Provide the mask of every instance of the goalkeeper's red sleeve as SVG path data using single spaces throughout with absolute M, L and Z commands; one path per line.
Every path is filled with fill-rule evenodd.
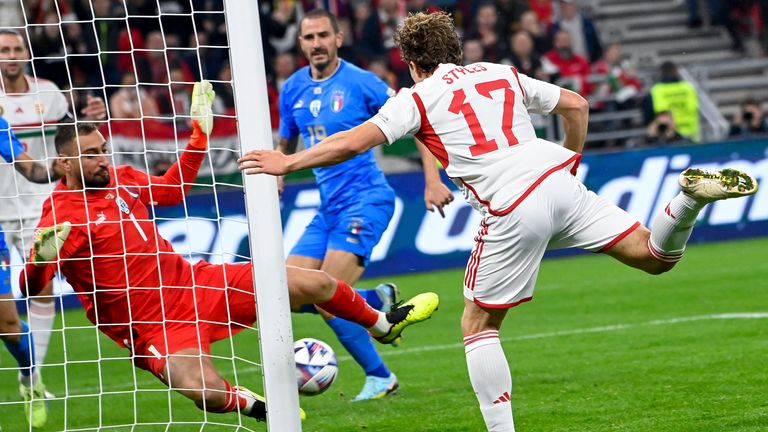
M 181 203 L 191 187 L 196 178 L 203 161 L 208 142 L 208 136 L 202 132 L 197 121 L 192 121 L 193 130 L 186 148 L 181 154 L 178 161 L 171 166 L 163 176 L 150 176 L 149 180 L 152 198 L 158 205 L 175 205 Z
M 20 275 L 19 286 L 21 291 L 24 296 L 37 295 L 45 287 L 48 282 L 52 280 L 55 274 L 55 264 L 51 263 L 43 266 L 37 266 L 32 263 L 27 263 L 22 271 Z

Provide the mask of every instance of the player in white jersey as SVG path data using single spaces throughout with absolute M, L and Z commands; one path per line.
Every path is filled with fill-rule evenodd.
M 414 133 L 445 166 L 447 172 L 462 190 L 467 201 L 484 215 L 466 271 L 464 282 L 465 311 L 461 320 L 469 375 L 489 431 L 514 431 L 511 403 L 511 374 L 497 334 L 509 308 L 531 299 L 542 255 L 547 248 L 577 247 L 595 252 L 604 252 L 628 265 L 655 275 L 670 270 L 682 256 L 697 215 L 708 201 L 755 194 L 758 183 L 747 174 L 734 170 L 710 171 L 688 169 L 679 176 L 682 190 L 654 220 L 652 232 L 623 210 L 598 197 L 574 177 L 587 131 L 588 104 L 580 95 L 528 77 L 507 66 L 485 63 L 461 66 L 461 45 L 449 16 L 443 13 L 429 14 L 418 13 L 407 18 L 395 37 L 417 85 L 394 96 L 366 123 L 348 131 L 337 133 L 310 149 L 288 156 L 272 151 L 254 151 L 241 158 L 241 167 L 247 174 L 266 173 L 275 175 L 340 162 L 384 142 L 391 143 L 405 134 Z M 562 116 L 565 134 L 563 147 L 537 138 L 527 112 L 552 113 Z
M 53 144 L 53 136 L 60 121 L 68 116 L 70 103 L 53 82 L 27 75 L 25 71 L 30 61 L 30 52 L 19 33 L 11 29 L 0 29 L 0 74 L 2 87 L 0 87 L 0 113 L 8 122 L 25 148 L 25 154 L 45 165 L 51 164 L 58 157 Z M 33 234 L 39 220 L 43 201 L 51 194 L 52 187 L 49 183 L 39 184 L 32 183 L 15 174 L 13 164 L 0 164 L 0 223 L 7 242 L 15 247 L 21 257 L 27 257 L 33 242 Z M 41 297 L 29 301 L 29 324 L 34 333 L 35 363 L 38 367 L 43 364 L 55 316 L 55 306 L 52 296 L 52 284 L 48 283 Z M 90 97 L 87 106 L 81 112 L 81 118 L 87 120 L 103 119 L 107 112 L 102 99 Z M 7 316 L 0 316 L 2 320 L 19 322 Z

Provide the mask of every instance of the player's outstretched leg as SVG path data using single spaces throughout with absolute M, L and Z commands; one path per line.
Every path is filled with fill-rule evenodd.
M 757 181 L 749 175 L 740 171 L 732 169 L 726 169 L 715 171 L 691 168 L 682 172 L 679 177 L 681 191 L 654 220 L 648 246 L 649 251 L 657 260 L 673 263 L 681 259 L 696 220 L 700 212 L 706 204 L 714 201 L 751 195 L 757 191 L 758 187 Z
M 375 310 L 366 303 L 362 297 L 347 284 L 321 271 L 304 269 L 287 265 L 288 287 L 292 306 L 297 308 L 306 303 L 313 303 L 332 315 L 352 321 L 365 327 L 379 342 L 388 344 L 397 339 L 405 328 L 411 325 L 428 319 L 439 306 L 439 296 L 434 293 L 424 293 L 417 296 L 385 313 Z
M 679 177 L 680 191 L 654 219 L 651 231 L 642 226 L 623 238 L 605 252 L 624 263 L 652 274 L 659 274 L 667 271 L 674 267 L 676 263 L 682 259 L 687 243 L 699 214 L 707 203 L 719 200 L 746 196 L 756 193 L 758 186 L 757 181 L 748 174 L 732 169 L 713 171 L 698 169 L 689 169 L 682 172 Z
M 199 409 L 214 413 L 239 412 L 244 415 L 254 418 L 258 421 L 266 421 L 266 403 L 263 397 L 241 386 L 233 386 L 219 374 L 209 357 L 196 348 L 189 348 L 180 350 L 168 356 L 165 369 L 166 383 L 172 388 L 193 401 Z M 302 421 L 306 416 L 302 409 L 300 414 Z

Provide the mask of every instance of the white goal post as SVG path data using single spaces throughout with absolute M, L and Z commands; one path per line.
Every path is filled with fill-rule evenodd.
M 294 360 L 291 315 L 289 304 L 276 179 L 268 175 L 243 176 L 250 235 L 250 246 L 256 289 L 258 323 L 260 335 L 261 354 L 269 429 L 277 431 L 301 431 L 301 427 Z M 269 101 L 267 95 L 265 69 L 259 15 L 259 5 L 257 1 L 243 0 L 224 0 L 230 48 L 236 108 L 238 117 L 238 129 L 242 154 L 253 149 L 273 149 L 271 130 L 269 126 Z

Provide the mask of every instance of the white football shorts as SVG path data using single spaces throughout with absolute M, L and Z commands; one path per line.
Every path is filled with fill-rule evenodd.
M 550 175 L 525 199 L 510 213 L 502 216 L 488 215 L 483 219 L 465 272 L 464 287 L 465 298 L 481 306 L 492 308 L 508 308 L 531 300 L 542 257 L 547 249 L 580 248 L 594 252 L 603 252 L 640 226 L 639 222 L 625 211 L 588 190 L 582 183 L 566 170 L 560 170 Z

